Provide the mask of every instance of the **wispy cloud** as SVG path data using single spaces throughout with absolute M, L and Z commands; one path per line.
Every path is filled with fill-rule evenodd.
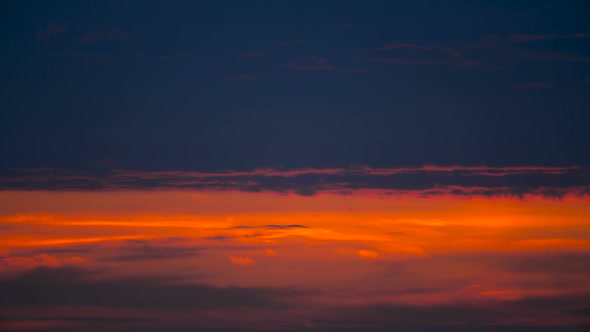
M 523 43 L 541 41 L 557 40 L 578 39 L 583 39 L 590 38 L 590 33 L 574 33 L 570 34 L 563 35 L 547 34 L 511 34 L 506 36 L 506 40 L 513 43 Z
M 229 229 L 255 229 L 259 228 L 266 229 L 279 229 L 277 230 L 287 229 L 308 228 L 307 226 L 295 224 L 285 225 L 269 225 L 256 226 L 248 225 L 244 225 L 234 226 Z
M 128 245 L 121 247 L 118 251 L 117 255 L 106 259 L 108 261 L 118 261 L 125 262 L 158 260 L 165 260 L 197 256 L 202 249 L 201 247 L 184 245 L 168 245 L 159 243 L 154 240 L 151 241 L 139 240 L 126 241 Z
M 504 167 L 484 166 L 448 166 L 426 165 L 418 167 L 375 168 L 367 166 L 354 166 L 349 168 L 305 169 L 258 169 L 247 171 L 208 172 L 186 171 L 141 171 L 117 170 L 101 175 L 96 175 L 49 171 L 45 172 L 28 172 L 12 171 L 10 176 L 0 178 L 0 188 L 17 190 L 27 188 L 62 190 L 118 190 L 122 189 L 149 190 L 158 189 L 235 190 L 251 192 L 269 191 L 283 193 L 293 192 L 300 195 L 309 196 L 322 192 L 340 193 L 345 194 L 360 190 L 383 190 L 395 194 L 413 193 L 426 196 L 438 195 L 485 196 L 511 195 L 520 197 L 524 195 L 541 195 L 549 197 L 560 197 L 567 194 L 586 195 L 590 192 L 590 179 L 586 168 L 575 166 L 508 166 Z
M 590 56 L 585 54 L 578 54 L 567 51 L 563 49 L 557 49 L 549 43 L 543 42 L 560 41 L 567 41 L 570 43 L 578 43 L 583 42 L 590 37 L 590 33 L 573 33 L 564 35 L 542 34 L 521 34 L 493 35 L 489 36 L 479 43 L 469 48 L 485 50 L 491 52 L 487 55 L 497 58 L 506 58 L 523 59 L 539 61 L 574 62 L 590 62 Z

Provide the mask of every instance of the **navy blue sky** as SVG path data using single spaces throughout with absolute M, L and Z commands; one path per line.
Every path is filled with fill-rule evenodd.
M 282 168 L 371 166 L 376 167 L 419 166 L 425 164 L 452 165 L 510 165 L 589 166 L 590 118 L 590 5 L 583 1 L 304 1 L 298 2 L 276 1 L 7 1 L 0 6 L 0 94 L 0 170 L 7 175 L 12 169 L 48 167 L 68 171 L 102 172 L 114 169 L 222 171 L 274 167 Z

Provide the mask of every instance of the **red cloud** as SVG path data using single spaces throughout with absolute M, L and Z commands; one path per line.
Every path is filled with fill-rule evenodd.
M 77 256 L 66 258 L 60 258 L 43 253 L 39 255 L 32 257 L 4 257 L 0 259 L 0 266 L 3 266 L 7 268 L 26 269 L 31 269 L 40 266 L 45 266 L 54 268 L 66 265 L 81 265 L 87 263 L 85 259 L 81 257 Z

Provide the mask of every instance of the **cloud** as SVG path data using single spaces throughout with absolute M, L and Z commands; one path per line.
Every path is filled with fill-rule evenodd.
M 39 28 L 37 34 L 37 39 L 41 41 L 46 41 L 51 39 L 58 35 L 62 34 L 66 32 L 67 26 L 64 24 L 58 24 L 53 21 L 51 21 L 47 26 L 43 28 L 43 27 Z
M 499 300 L 471 301 L 437 304 L 409 305 L 386 303 L 372 303 L 360 305 L 341 306 L 317 314 L 310 322 L 319 330 L 329 330 L 343 328 L 354 330 L 386 331 L 403 327 L 403 331 L 427 331 L 431 330 L 458 331 L 470 331 L 474 330 L 489 331 L 538 331 L 542 325 L 542 331 L 582 331 L 577 328 L 585 322 L 579 319 L 586 317 L 587 305 L 590 294 L 567 294 L 554 296 L 532 297 L 520 300 Z
M 35 256 L 12 256 L 0 257 L 0 265 L 4 269 L 30 269 L 41 266 L 50 267 L 72 266 L 83 265 L 87 263 L 85 259 L 79 256 L 67 257 L 62 258 L 42 253 Z
M 55 268 L 40 267 L 15 276 L 0 279 L 0 308 L 9 308 L 61 305 L 70 306 L 91 306 L 115 308 L 129 308 L 170 310 L 187 309 L 198 310 L 224 308 L 254 307 L 269 308 L 287 306 L 287 299 L 297 296 L 310 294 L 310 292 L 291 288 L 251 287 L 216 287 L 205 284 L 183 283 L 169 278 L 140 276 L 99 278 L 95 271 L 73 267 Z
M 380 254 L 376 251 L 372 250 L 358 250 L 357 253 L 360 257 L 368 259 L 375 259 L 379 258 Z
M 366 69 L 356 68 L 345 68 L 337 67 L 323 58 L 315 56 L 306 56 L 291 61 L 285 66 L 290 69 L 300 70 L 323 71 L 336 71 L 345 72 L 364 73 L 368 71 Z
M 555 83 L 550 81 L 539 81 L 537 82 L 527 82 L 516 85 L 515 87 L 521 89 L 549 89 L 555 87 Z
M 178 258 L 196 257 L 203 248 L 192 246 L 172 245 L 168 245 L 153 243 L 158 241 L 133 240 L 129 240 L 127 245 L 121 248 L 122 253 L 116 256 L 105 259 L 107 261 L 118 261 L 123 262 L 173 259 Z
M 572 33 L 574 34 L 562 35 L 558 35 L 550 34 L 552 35 L 544 34 L 511 34 L 506 37 L 506 40 L 513 43 L 524 43 L 540 41 L 558 40 L 577 39 L 581 39 L 590 38 L 590 33 Z
M 364 190 L 381 191 L 383 195 L 399 195 L 412 194 L 424 197 L 439 195 L 470 196 L 510 196 L 523 197 L 527 195 L 537 195 L 553 198 L 559 198 L 565 195 L 585 196 L 590 194 L 590 182 L 589 169 L 576 166 L 458 166 L 425 165 L 417 167 L 405 167 L 375 168 L 367 166 L 352 166 L 346 169 L 341 168 L 280 170 L 276 169 L 257 169 L 250 171 L 207 172 L 189 171 L 138 171 L 116 170 L 100 175 L 71 174 L 67 172 L 22 172 L 13 170 L 7 177 L 0 178 L 0 188 L 7 190 L 31 189 L 44 190 L 109 190 L 132 189 L 137 190 L 168 189 L 217 190 L 223 191 L 232 190 L 251 192 L 269 191 L 283 194 L 292 193 L 303 196 L 310 196 L 324 192 L 345 195 Z
M 425 46 L 414 44 L 390 43 L 381 48 L 375 49 L 368 52 L 369 56 L 359 57 L 360 60 L 383 63 L 394 64 L 449 64 L 459 62 L 462 57 L 462 53 L 456 49 L 448 47 Z
M 540 61 L 573 62 L 590 62 L 590 56 L 582 54 L 571 53 L 541 42 L 562 40 L 561 41 L 568 40 L 579 43 L 580 40 L 590 38 L 590 33 L 572 33 L 574 34 L 562 35 L 534 34 L 521 34 L 495 35 L 489 36 L 482 42 L 472 47 L 472 49 L 482 48 L 495 51 L 489 55 L 496 57 L 509 58 Z
M 257 77 L 253 75 L 249 75 L 243 74 L 245 75 L 234 75 L 229 77 L 229 79 L 234 80 L 245 81 L 256 80 L 257 78 Z
M 538 275 L 543 274 L 573 276 L 577 274 L 585 275 L 590 273 L 590 252 L 573 252 L 551 253 L 544 252 L 536 254 L 504 255 L 496 257 L 495 266 L 505 271 Z
M 515 55 L 518 57 L 532 60 L 549 61 L 577 62 L 590 62 L 590 56 L 584 55 L 580 55 L 572 54 L 564 52 L 546 51 L 537 51 L 533 52 L 522 53 Z
M 581 170 L 582 168 L 578 166 L 512 166 L 498 167 L 482 165 L 474 166 L 466 166 L 454 165 L 450 166 L 428 165 L 417 167 L 406 167 L 384 168 L 374 168 L 367 166 L 361 166 L 355 167 L 366 174 L 375 175 L 411 174 L 412 173 L 459 173 L 468 176 L 502 176 L 524 174 L 564 174 L 573 171 Z
M 249 265 L 254 264 L 255 261 L 251 258 L 247 257 L 242 257 L 230 256 L 230 259 L 232 263 L 236 265 L 245 266 Z
M 307 226 L 295 224 L 290 224 L 292 225 L 270 225 L 256 226 L 244 225 L 234 226 L 229 229 L 261 229 L 259 228 L 268 229 L 280 229 L 278 230 L 285 229 L 293 229 L 304 228 L 308 228 Z

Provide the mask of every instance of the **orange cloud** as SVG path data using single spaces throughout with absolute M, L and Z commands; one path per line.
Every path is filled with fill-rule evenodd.
M 357 252 L 358 256 L 368 259 L 376 259 L 380 256 L 378 252 L 373 250 L 358 250 Z

